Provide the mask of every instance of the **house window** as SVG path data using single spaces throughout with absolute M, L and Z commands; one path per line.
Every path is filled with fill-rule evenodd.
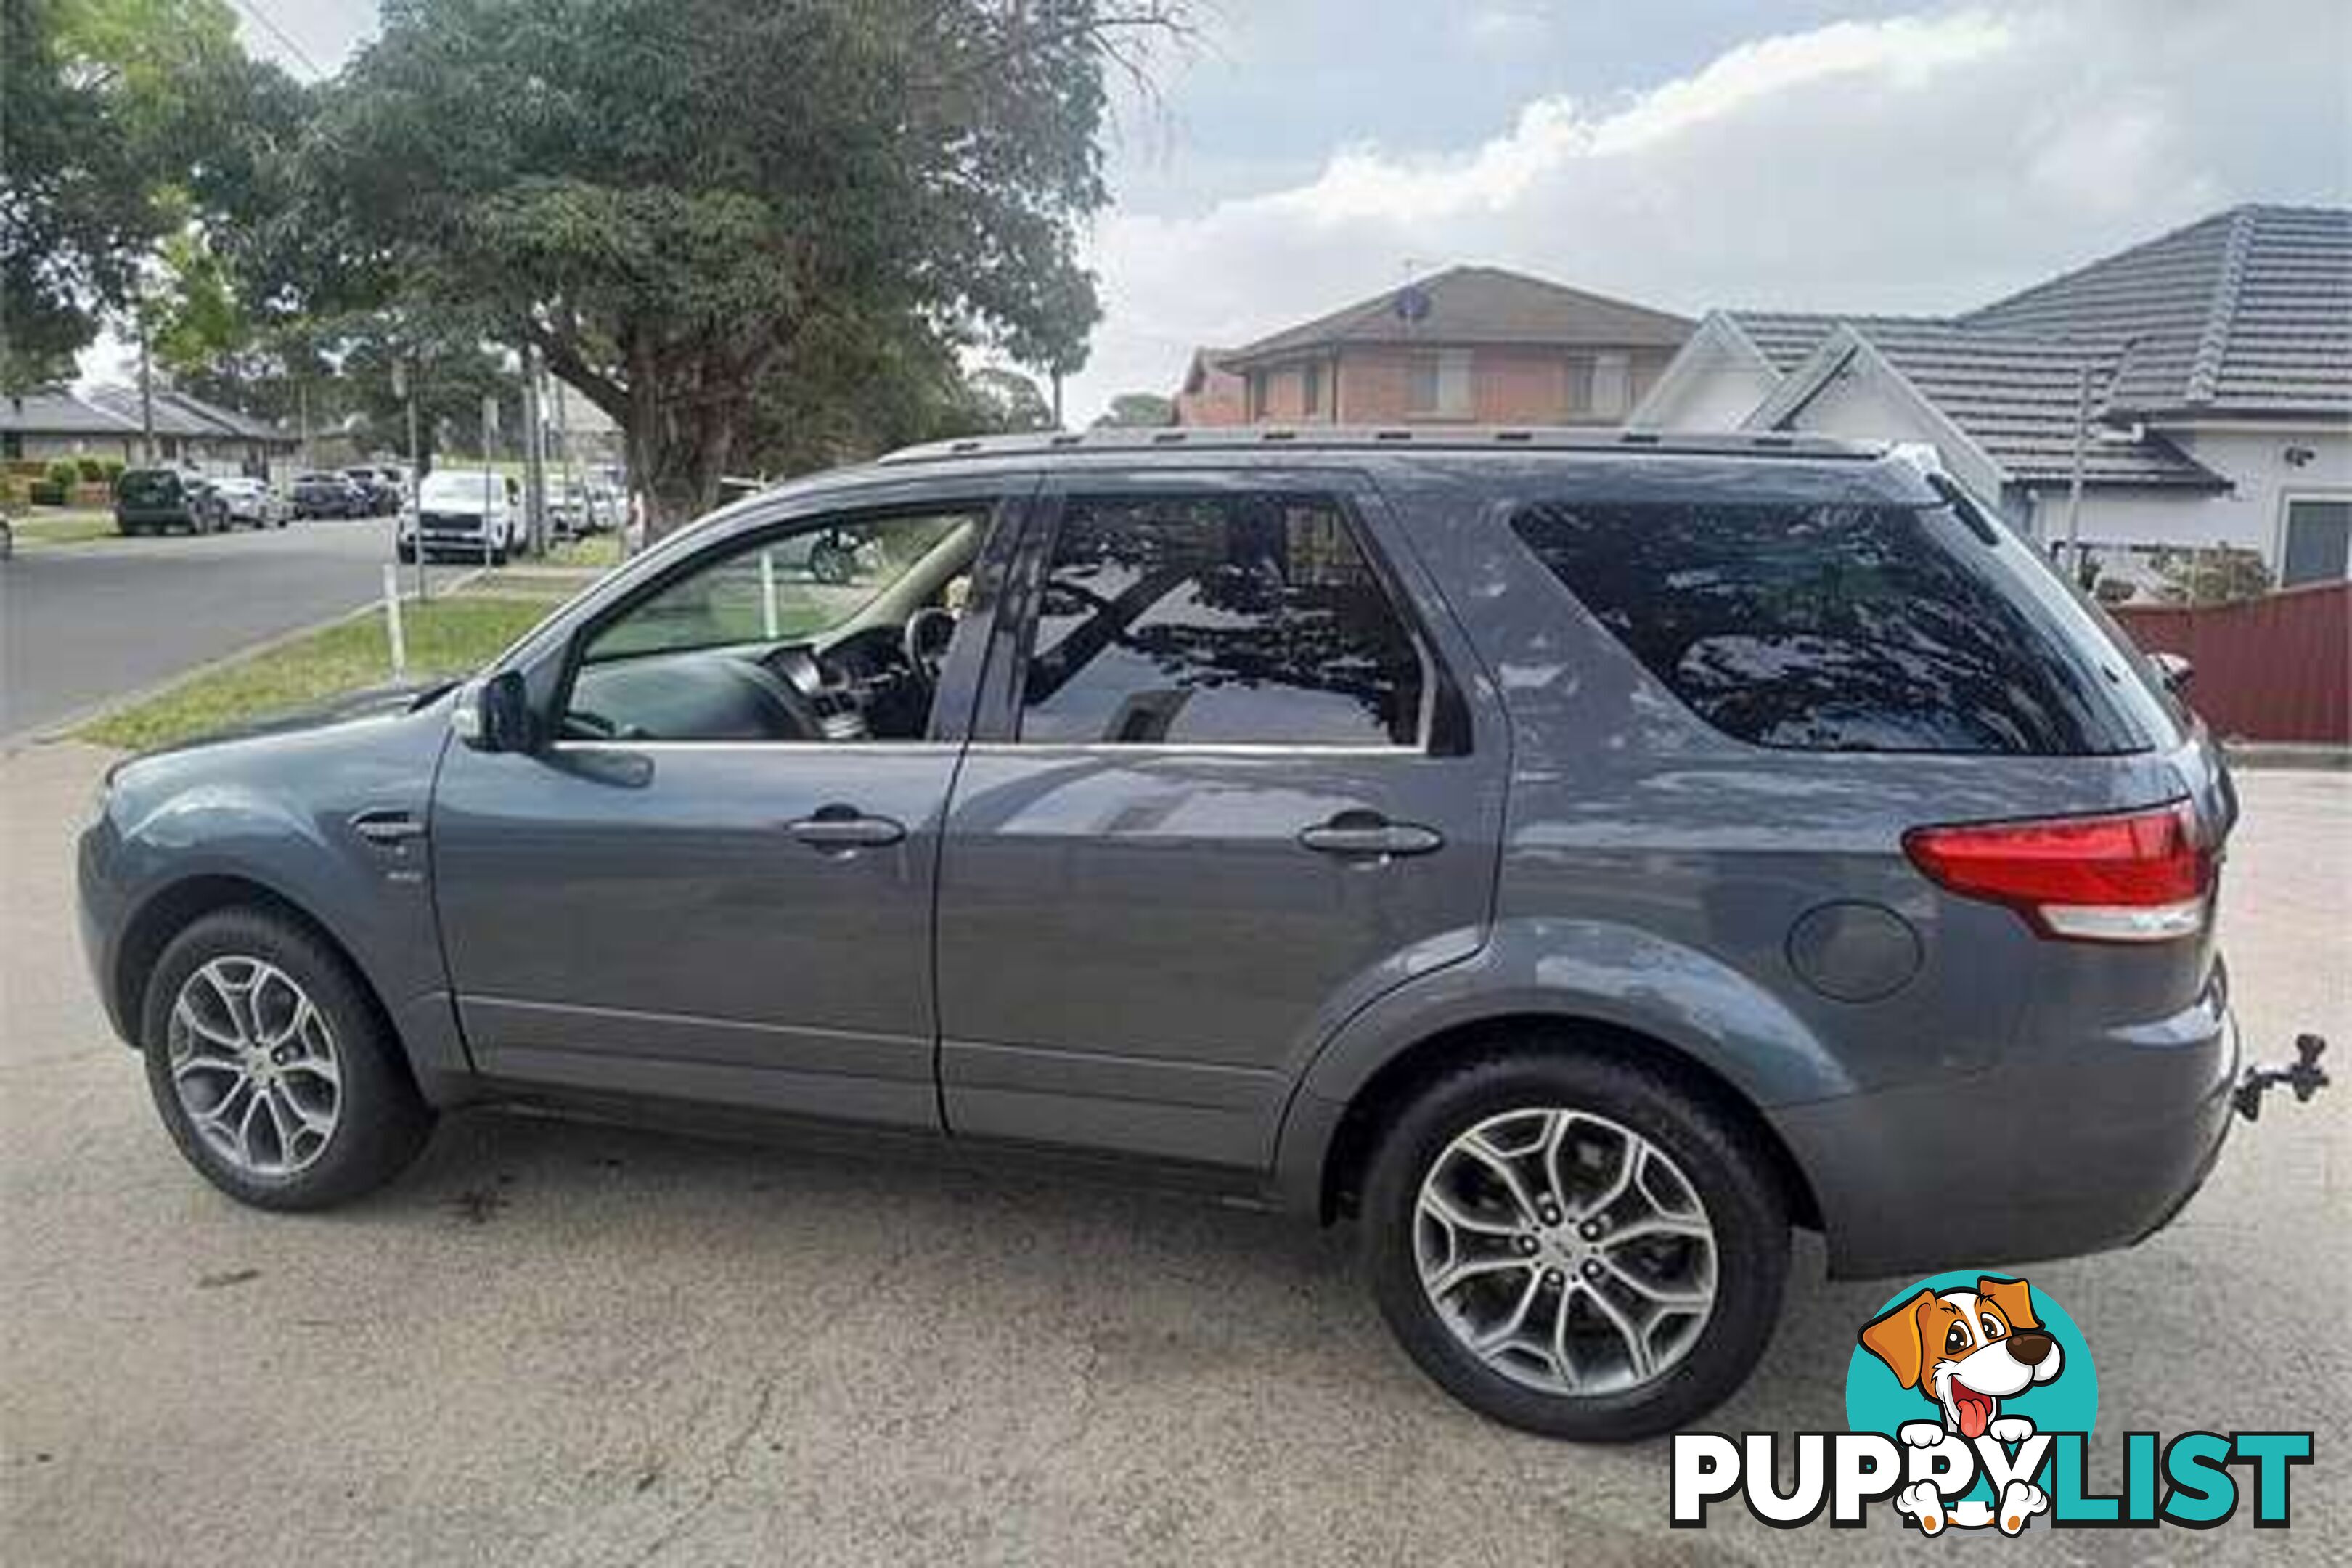
M 0 459 L 12 461 L 23 459 L 24 455 L 24 444 L 22 433 L 15 431 L 0 432 Z
M 1310 362 L 1302 367 L 1300 372 L 1302 385 L 1301 406 L 1303 415 L 1311 417 L 1319 416 L 1324 412 L 1323 405 L 1325 388 L 1325 366 L 1319 362 Z
M 1253 371 L 1248 374 L 1244 386 L 1245 415 L 1247 418 L 1254 421 L 1265 417 L 1266 410 L 1266 387 L 1265 372 Z
M 1592 410 L 1595 365 L 1591 355 L 1570 355 L 1566 363 L 1565 410 L 1570 417 L 1588 415 Z
M 1590 412 L 1596 417 L 1613 420 L 1622 419 L 1631 405 L 1629 357 L 1623 353 L 1601 353 L 1594 358 L 1591 393 Z
M 1632 405 L 1632 378 L 1630 356 L 1622 353 L 1574 353 L 1566 362 L 1565 409 L 1570 418 L 1621 419 Z
M 2352 499 L 2305 499 L 2287 501 L 2280 579 L 2281 586 L 2339 580 L 2352 574 Z
M 1409 364 L 1407 383 L 1407 413 L 1413 415 L 1452 418 L 1469 417 L 1473 407 L 1471 383 L 1472 357 L 1469 350 L 1445 350 L 1417 354 Z

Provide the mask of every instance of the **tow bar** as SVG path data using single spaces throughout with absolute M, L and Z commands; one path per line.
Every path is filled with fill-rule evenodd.
M 2231 1093 L 2233 1108 L 2250 1121 L 2257 1121 L 2265 1091 L 2281 1085 L 2291 1087 L 2298 1102 L 2308 1102 L 2317 1090 L 2331 1081 L 2317 1061 L 2326 1047 L 2326 1041 L 2317 1035 L 2303 1034 L 2294 1043 L 2298 1060 L 2289 1067 L 2250 1067 Z

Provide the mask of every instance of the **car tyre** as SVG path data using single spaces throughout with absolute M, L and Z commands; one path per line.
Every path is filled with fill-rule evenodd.
M 1549 1436 L 1584 1441 L 1627 1441 L 1680 1428 L 1734 1393 L 1761 1357 L 1778 1317 L 1790 1251 L 1788 1202 L 1774 1161 L 1742 1120 L 1673 1077 L 1562 1037 L 1476 1056 L 1429 1083 L 1395 1115 L 1374 1152 L 1361 1196 L 1362 1244 L 1372 1291 L 1384 1320 L 1420 1368 L 1462 1402 L 1495 1421 Z M 1431 1212 L 1456 1213 L 1455 1167 L 1479 1176 L 1487 1146 L 1510 1149 L 1564 1127 L 1580 1156 L 1601 1152 L 1580 1194 L 1557 1183 L 1551 1226 L 1509 1236 L 1455 1229 Z M 1538 1352 L 1475 1351 L 1473 1331 L 1507 1324 L 1541 1343 Z M 1582 1393 L 1571 1391 L 1554 1353 L 1562 1310 Z M 1664 1223 L 1706 1229 L 1708 1254 L 1682 1236 L 1642 1235 Z M 1616 1176 L 1606 1154 L 1613 1141 L 1635 1179 L 1601 1204 Z M 1520 1207 L 1497 1180 L 1503 1206 L 1465 1216 L 1485 1225 Z M 1665 1300 L 1696 1300 L 1702 1282 L 1712 1289 L 1704 1313 L 1668 1309 Z M 1466 1270 L 1523 1249 L 1532 1257 Z M 1683 1277 L 1654 1271 L 1664 1256 Z M 1480 1303 L 1496 1302 L 1489 1321 L 1478 1321 Z M 1649 1355 L 1654 1370 L 1643 1377 L 1638 1354 Z M 1601 1240 L 1579 1241 L 1591 1225 Z
M 141 1036 L 152 1097 L 182 1155 L 211 1184 L 241 1203 L 271 1210 L 316 1210 L 348 1201 L 389 1182 L 413 1161 L 429 1136 L 436 1116 L 410 1078 L 393 1031 L 346 960 L 310 931 L 268 910 L 232 907 L 195 920 L 165 946 L 145 987 Z M 268 1079 L 230 1067 L 274 1038 L 286 1042 L 267 1054 L 283 1060 L 258 1068 Z M 218 1114 L 209 1133 L 197 1123 L 206 1100 Z M 242 1007 L 226 1000 L 246 981 L 251 985 Z M 231 1034 L 253 1042 L 243 1047 L 222 1043 Z

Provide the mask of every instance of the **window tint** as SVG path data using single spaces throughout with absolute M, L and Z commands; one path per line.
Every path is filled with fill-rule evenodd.
M 2025 548 L 1963 522 L 1948 507 L 1727 505 L 1538 505 L 1521 511 L 1514 527 L 1534 553 L 1644 666 L 1706 721 L 1744 742 L 1790 749 L 2083 754 L 2147 749 L 2148 738 L 2133 716 L 2134 677 L 2063 594 Z
M 1034 742 L 1417 744 L 1424 679 L 1418 651 L 1334 503 L 1326 499 L 1258 495 L 1213 498 L 1075 499 L 1063 510 L 1026 670 L 1020 739 Z

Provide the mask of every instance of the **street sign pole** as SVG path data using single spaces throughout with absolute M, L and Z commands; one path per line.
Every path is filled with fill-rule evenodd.
M 403 366 L 396 368 L 397 388 L 405 404 L 409 483 L 408 508 L 413 524 L 412 542 L 415 577 L 415 597 L 421 605 L 428 596 L 428 580 L 420 503 L 422 473 L 416 389 L 413 376 Z
M 496 394 L 487 394 L 482 401 L 483 507 L 480 533 L 483 567 L 487 569 L 493 564 L 490 530 L 494 487 L 499 484 L 499 478 L 493 470 L 491 455 L 496 447 L 499 426 L 499 405 Z

